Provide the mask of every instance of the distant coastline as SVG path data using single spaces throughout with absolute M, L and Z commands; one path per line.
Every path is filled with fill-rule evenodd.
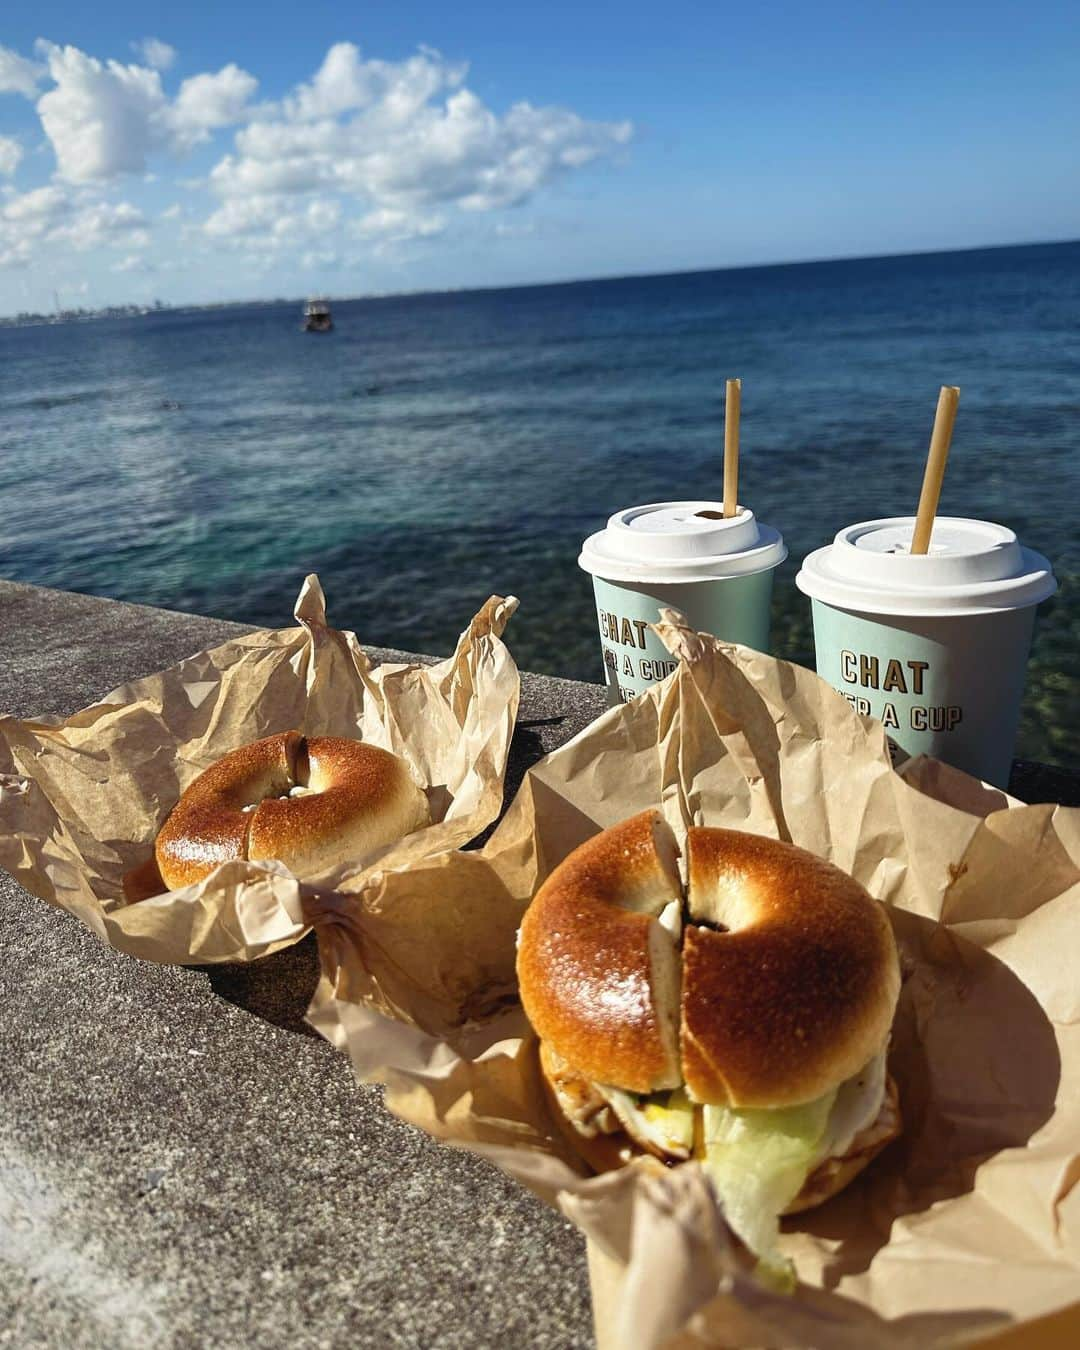
M 166 313 L 211 311 L 238 307 L 273 306 L 294 302 L 276 298 L 269 300 L 209 302 L 210 303 L 174 305 L 158 300 L 145 304 L 110 305 L 92 309 L 81 307 L 70 309 L 60 309 L 52 313 L 25 311 L 9 316 L 0 316 L 0 327 L 9 328 L 92 322 L 103 319 L 142 317 Z
M 1036 252 L 1080 245 L 1080 238 L 1022 243 L 983 245 L 959 249 L 934 249 L 909 252 L 828 257 L 674 270 L 656 273 L 622 273 L 487 286 L 447 287 L 337 295 L 334 301 L 344 303 L 420 298 L 431 296 L 533 291 L 556 288 L 711 275 L 719 273 L 755 273 L 817 267 L 832 264 L 864 264 L 1012 252 Z M 26 311 L 0 317 L 0 328 L 22 327 L 89 322 L 102 319 L 144 317 L 164 313 L 197 313 L 239 308 L 262 308 L 303 305 L 304 297 L 272 297 L 195 302 L 171 303 L 156 299 L 146 303 L 62 309 L 52 313 Z

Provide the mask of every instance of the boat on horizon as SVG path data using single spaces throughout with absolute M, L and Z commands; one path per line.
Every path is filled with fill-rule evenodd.
M 324 298 L 312 298 L 307 301 L 303 313 L 302 331 L 306 332 L 325 333 L 333 331 L 333 322 L 329 302 Z

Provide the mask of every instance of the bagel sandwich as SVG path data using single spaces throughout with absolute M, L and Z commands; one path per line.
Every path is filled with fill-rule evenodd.
M 542 884 L 526 913 L 519 934 L 517 966 L 522 1002 L 540 1041 L 540 1067 L 551 1113 L 574 1152 L 594 1171 L 610 1170 L 646 1153 L 670 1165 L 696 1160 L 713 1182 L 729 1226 L 758 1261 L 759 1272 L 775 1286 L 792 1288 L 795 1273 L 778 1249 L 780 1217 L 821 1204 L 848 1184 L 901 1130 L 897 1089 L 887 1072 L 886 1053 L 900 986 L 899 958 L 885 910 L 848 874 L 798 847 L 736 831 L 697 827 L 688 830 L 685 893 L 675 837 L 659 812 L 647 811 L 593 837 L 572 853 Z
M 343 737 L 306 737 L 292 730 L 241 746 L 207 768 L 187 787 L 157 833 L 154 856 L 163 881 L 172 891 L 201 881 L 223 862 L 241 858 L 254 861 L 281 860 L 296 876 L 307 877 L 362 857 L 431 822 L 427 800 L 402 759 L 385 750 Z

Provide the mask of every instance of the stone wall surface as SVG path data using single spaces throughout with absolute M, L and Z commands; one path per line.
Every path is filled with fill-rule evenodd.
M 106 948 L 78 924 L 0 875 L 0 1346 L 154 1350 L 158 1347 L 375 1347 L 575 1347 L 590 1342 L 591 1320 L 583 1244 L 567 1222 L 481 1160 L 440 1146 L 384 1112 L 378 1089 L 357 1087 L 348 1063 L 301 1020 L 318 974 L 314 939 L 251 967 L 173 968 L 146 964 Z M 117 686 L 245 631 L 237 624 L 0 582 L 0 710 L 17 715 L 69 714 Z M 605 705 L 598 687 L 526 676 L 508 792 L 530 763 L 588 723 Z M 405 659 L 401 653 L 374 650 L 380 659 Z

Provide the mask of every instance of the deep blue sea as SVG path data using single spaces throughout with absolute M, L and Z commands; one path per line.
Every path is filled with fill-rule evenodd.
M 777 578 L 776 651 L 812 664 L 808 603 L 791 584 L 798 560 L 846 523 L 914 511 L 939 385 L 961 385 L 961 402 L 941 511 L 1005 522 L 1055 562 L 1063 591 L 1043 612 L 1033 660 L 1020 749 L 1029 756 L 1075 766 L 1080 690 L 1080 243 L 771 267 L 335 303 L 332 336 L 302 335 L 295 303 L 0 330 L 0 576 L 243 620 L 284 626 L 303 574 L 317 570 L 327 591 L 331 620 L 369 642 L 443 654 L 489 592 L 516 593 L 523 602 L 507 636 L 522 667 L 598 681 L 602 677 L 589 578 L 575 566 L 580 542 L 617 507 L 660 499 L 720 495 L 724 378 L 743 378 L 741 500 L 785 534 L 792 557 Z

